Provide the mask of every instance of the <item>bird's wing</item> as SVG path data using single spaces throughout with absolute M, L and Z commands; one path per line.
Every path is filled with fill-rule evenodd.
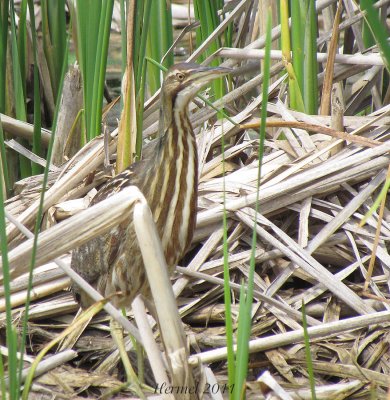
M 131 185 L 132 177 L 134 169 L 133 165 L 111 179 L 101 187 L 91 201 L 90 206 L 96 204 L 105 199 L 116 193 L 120 192 L 123 188 L 123 187 Z
M 108 232 L 91 240 L 74 250 L 72 254 L 71 267 L 84 278 L 87 282 L 96 287 L 98 280 L 108 274 L 117 257 L 120 253 L 121 245 L 127 225 L 123 223 L 113 228 Z M 133 165 L 111 179 L 101 187 L 93 198 L 89 206 L 96 204 L 101 201 L 122 190 L 124 187 L 132 184 L 131 178 L 134 173 L 134 167 L 136 164 Z
M 109 273 L 110 268 L 120 251 L 121 238 L 123 237 L 124 232 L 124 228 L 119 226 L 114 228 L 109 232 L 93 239 L 74 250 L 72 254 L 71 267 L 89 283 L 94 286 L 96 286 L 97 280 L 102 276 Z
M 142 187 L 142 182 L 144 178 L 144 175 L 147 169 L 148 160 L 143 159 L 134 163 L 129 167 L 119 174 L 112 178 L 100 188 L 96 194 L 91 201 L 90 206 L 95 204 L 107 198 L 116 193 L 120 192 L 123 188 L 134 185 L 138 187 Z

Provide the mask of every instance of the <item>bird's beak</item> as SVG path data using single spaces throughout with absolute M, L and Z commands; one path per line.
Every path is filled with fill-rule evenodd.
M 219 67 L 204 67 L 209 70 L 209 72 L 214 74 L 214 73 L 218 75 L 225 75 L 230 73 L 234 70 L 230 68 L 223 67 L 217 66 Z
M 190 71 L 190 79 L 188 82 L 188 90 L 182 92 L 184 96 L 188 98 L 188 101 L 192 97 L 203 87 L 214 79 L 221 77 L 230 73 L 233 71 L 232 69 L 223 67 L 214 67 L 198 66 Z
M 195 71 L 194 72 L 194 76 L 196 81 L 205 82 L 207 82 L 218 77 L 220 77 L 229 74 L 233 72 L 233 69 L 224 67 L 211 67 L 201 66 Z

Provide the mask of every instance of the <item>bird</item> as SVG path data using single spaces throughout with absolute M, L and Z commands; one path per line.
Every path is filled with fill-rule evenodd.
M 134 185 L 138 187 L 146 199 L 149 206 L 160 237 L 165 258 L 170 274 L 179 261 L 185 254 L 191 244 L 196 222 L 198 174 L 198 159 L 195 135 L 189 117 L 188 105 L 202 87 L 216 78 L 229 74 L 232 70 L 222 67 L 208 67 L 193 63 L 178 63 L 169 68 L 162 85 L 159 119 L 159 136 L 152 155 L 135 163 L 108 181 L 100 188 L 90 204 L 92 206 L 127 187 Z M 129 307 L 136 296 L 140 294 L 147 298 L 151 295 L 140 249 L 137 240 L 132 217 L 118 225 L 108 232 L 85 243 L 73 251 L 70 265 L 76 272 L 105 297 L 109 297 L 113 304 L 118 307 Z M 75 299 L 84 309 L 93 304 L 93 300 L 77 284 L 73 284 L 72 290 Z

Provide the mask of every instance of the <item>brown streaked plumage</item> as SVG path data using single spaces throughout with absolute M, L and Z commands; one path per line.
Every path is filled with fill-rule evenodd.
M 136 163 L 106 183 L 98 192 L 91 202 L 91 206 L 130 185 L 136 185 L 144 195 L 151 209 L 162 244 L 170 273 L 190 245 L 195 227 L 198 175 L 198 164 L 195 138 L 188 115 L 188 104 L 204 84 L 219 76 L 229 73 L 230 69 L 205 67 L 192 63 L 181 63 L 170 68 L 162 85 L 159 127 L 160 136 L 159 142 L 152 157 Z M 86 243 L 72 253 L 71 267 L 104 296 L 119 292 L 122 294 L 114 297 L 114 304 L 120 306 L 129 306 L 137 294 L 148 295 L 149 288 L 141 254 L 131 218 L 109 232 Z M 75 284 L 72 289 L 76 299 L 84 308 L 92 303 L 91 299 Z

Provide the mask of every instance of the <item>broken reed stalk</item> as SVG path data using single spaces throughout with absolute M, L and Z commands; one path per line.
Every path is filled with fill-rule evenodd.
M 293 121 L 273 120 L 268 119 L 266 125 L 267 127 L 272 128 L 296 128 L 321 133 L 335 138 L 344 140 L 361 145 L 365 147 L 375 147 L 383 143 L 367 138 L 352 135 L 341 131 L 337 131 L 331 128 L 319 125 L 306 123 L 307 122 Z M 256 123 L 241 124 L 239 128 L 246 129 L 256 129 L 260 127 L 260 122 Z

